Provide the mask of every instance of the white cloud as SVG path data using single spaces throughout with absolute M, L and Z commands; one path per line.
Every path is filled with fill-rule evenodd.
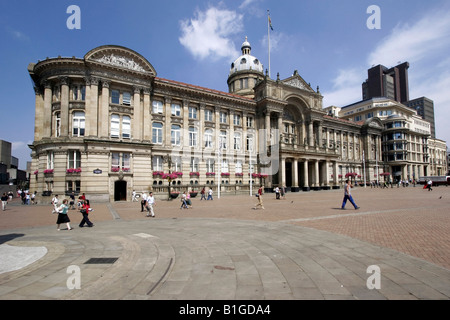
M 233 11 L 211 7 L 204 12 L 197 10 L 195 17 L 188 20 L 184 20 L 180 22 L 182 35 L 179 39 L 180 43 L 196 58 L 202 60 L 208 58 L 215 60 L 225 58 L 229 60 L 233 60 L 240 55 L 233 42 L 230 37 L 235 34 L 242 32 L 243 28 L 243 15 Z
M 424 59 L 429 59 L 441 53 L 445 48 L 447 52 L 450 45 L 450 12 L 445 10 L 428 12 L 423 18 L 413 25 L 405 24 L 400 24 L 395 27 L 389 36 L 382 41 L 368 57 L 368 65 L 375 65 L 382 64 L 386 66 L 392 66 L 396 65 L 398 61 L 407 61 L 414 63 Z
M 332 91 L 323 93 L 324 97 L 323 104 L 324 107 L 327 107 L 331 105 L 339 106 L 341 107 L 361 100 L 361 85 L 365 77 L 365 71 L 362 69 L 352 68 L 354 69 L 343 69 L 339 70 L 337 77 L 332 80 L 333 84 Z

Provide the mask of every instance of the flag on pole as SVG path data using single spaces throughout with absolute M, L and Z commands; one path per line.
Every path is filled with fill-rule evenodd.
M 269 14 L 268 18 L 270 29 L 273 31 L 274 30 L 272 25 L 270 16 Z

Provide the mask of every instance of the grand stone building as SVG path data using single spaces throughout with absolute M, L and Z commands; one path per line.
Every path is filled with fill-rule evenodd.
M 132 191 L 153 191 L 159 195 L 167 194 L 168 184 L 173 191 L 196 190 L 203 186 L 216 189 L 220 185 L 222 193 L 248 192 L 250 186 L 262 184 L 268 189 L 283 184 L 292 192 L 338 188 L 349 173 L 360 181 L 372 181 L 381 172 L 380 157 L 383 146 L 383 122 L 377 117 L 357 122 L 335 116 L 323 108 L 322 97 L 318 87 L 315 91 L 296 71 L 288 79 L 271 79 L 264 73 L 262 63 L 251 54 L 251 47 L 247 39 L 242 46 L 242 54 L 231 66 L 228 80 L 229 92 L 222 92 L 158 77 L 155 68 L 138 52 L 119 46 L 101 46 L 90 51 L 82 58 L 50 58 L 29 65 L 28 70 L 34 83 L 36 116 L 34 141 L 32 145 L 32 165 L 31 190 L 37 190 L 39 194 L 63 194 L 73 191 L 86 193 L 90 199 L 98 201 L 131 200 Z

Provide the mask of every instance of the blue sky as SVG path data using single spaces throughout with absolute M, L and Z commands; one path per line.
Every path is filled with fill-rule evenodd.
M 0 139 L 13 142 L 13 156 L 18 157 L 23 170 L 30 159 L 28 144 L 32 143 L 34 136 L 34 93 L 27 69 L 28 64 L 49 57 L 65 56 L 82 58 L 89 50 L 101 45 L 112 44 L 126 46 L 142 54 L 155 68 L 159 77 L 188 83 L 227 92 L 226 82 L 231 63 L 240 55 L 240 47 L 246 35 L 252 46 L 252 52 L 268 69 L 267 11 L 269 9 L 274 30 L 270 32 L 271 52 L 271 75 L 274 79 L 279 72 L 281 79 L 290 77 L 296 69 L 313 88 L 319 86 L 324 99 L 324 107 L 331 105 L 342 106 L 361 100 L 361 83 L 367 78 L 367 71 L 371 66 L 380 64 L 391 67 L 405 61 L 410 62 L 409 77 L 410 99 L 425 96 L 434 100 L 437 137 L 450 142 L 450 117 L 446 114 L 450 109 L 450 2 L 446 0 L 369 0 L 328 0 L 310 1 L 288 0 L 243 0 L 203 1 L 169 0 L 165 1 L 131 0 L 126 1 L 118 0 L 72 1 L 52 0 L 34 1 L 30 0 L 14 1 L 0 0 L 0 91 L 2 98 L 0 102 Z M 69 5 L 77 5 L 81 10 L 81 30 L 68 30 L 66 22 L 71 15 L 66 12 Z M 371 4 L 380 7 L 380 29 L 369 29 L 366 22 L 373 14 L 366 11 Z

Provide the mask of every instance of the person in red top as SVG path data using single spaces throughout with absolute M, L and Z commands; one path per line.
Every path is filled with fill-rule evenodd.
M 83 217 L 83 218 L 79 225 L 80 228 L 84 227 L 84 226 L 86 223 L 88 227 L 92 227 L 94 226 L 93 224 L 89 219 L 88 215 L 89 215 L 90 206 L 89 204 L 89 200 L 85 199 L 82 206 L 81 207 L 80 212 L 82 213 Z

